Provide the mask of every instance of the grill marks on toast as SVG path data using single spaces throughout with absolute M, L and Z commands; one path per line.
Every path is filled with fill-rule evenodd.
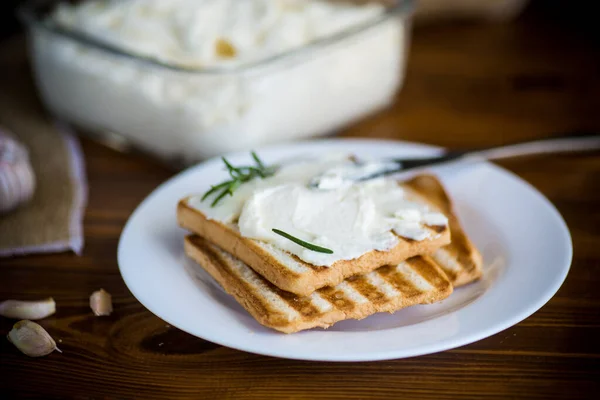
M 452 253 L 449 249 L 440 249 L 434 253 L 432 257 L 438 264 L 446 274 L 453 283 L 458 277 L 461 273 L 463 267 L 459 264 L 457 259 Z
M 482 259 L 480 253 L 474 248 L 467 251 L 460 251 L 454 246 L 450 245 L 433 252 L 432 257 L 435 261 L 446 274 L 455 286 L 460 286 L 471 282 L 481 277 L 482 273 Z
M 208 257 L 202 261 L 212 263 L 215 267 L 225 270 L 229 278 L 237 281 L 239 288 L 242 293 L 251 293 L 256 299 L 260 300 L 255 303 L 260 304 L 267 314 L 273 314 L 278 318 L 271 318 L 271 319 L 285 322 L 298 317 L 299 313 L 286 299 L 281 297 L 279 293 L 281 291 L 243 263 L 227 253 L 210 244 L 198 241 L 193 244 L 200 248 L 202 252 L 207 252 Z M 224 287 L 227 292 L 234 295 L 237 299 L 236 292 L 232 292 L 226 287 Z
M 300 297 L 288 292 L 282 290 L 277 288 L 271 284 L 272 288 L 271 289 L 284 301 L 291 307 L 295 309 L 298 313 L 306 317 L 312 317 L 320 314 L 326 310 L 330 309 L 330 307 L 318 307 L 315 303 L 315 298 L 319 295 L 315 293 L 309 296 Z
M 350 280 L 348 282 L 354 289 L 370 302 L 377 306 L 387 302 L 389 297 L 391 298 L 398 294 L 401 294 L 393 289 L 389 290 L 386 286 L 390 285 L 378 275 L 376 271 L 370 273 L 365 275 L 357 276 L 356 279 Z
M 346 319 L 361 319 L 374 313 L 384 311 L 393 312 L 411 305 L 438 301 L 448 296 L 452 291 L 452 285 L 431 258 L 415 257 L 395 267 L 385 266 L 364 275 L 353 276 L 333 287 L 322 288 L 307 296 L 300 296 L 281 290 L 258 274 L 245 264 L 217 247 L 196 236 L 187 236 L 186 241 L 186 253 L 195 260 L 212 275 L 227 292 L 233 295 L 240 304 L 262 324 L 287 333 L 315 327 L 327 327 L 338 321 Z
M 391 284 L 399 291 L 403 293 L 408 297 L 413 297 L 418 295 L 419 291 L 408 278 L 397 272 L 397 267 L 389 266 L 385 266 L 380 268 L 378 272 L 385 277 L 387 281 Z
M 327 287 L 319 290 L 319 292 L 325 300 L 329 302 L 332 306 L 339 310 L 343 312 L 351 312 L 355 308 L 356 304 L 352 301 L 348 301 L 345 291 L 339 287 Z
M 482 274 L 482 256 L 467 236 L 453 210 L 452 202 L 438 179 L 431 175 L 420 175 L 404 183 L 405 187 L 415 192 L 417 196 L 433 205 L 448 217 L 450 230 L 452 236 L 450 244 L 436 250 L 431 256 L 434 260 L 446 274 L 455 287 L 469 283 L 480 278 Z

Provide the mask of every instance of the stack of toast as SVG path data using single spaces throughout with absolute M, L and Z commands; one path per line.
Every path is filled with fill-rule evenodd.
M 438 179 L 429 175 L 420 175 L 408 181 L 399 184 L 414 198 L 441 212 L 448 217 L 448 227 L 432 227 L 437 233 L 431 240 L 421 241 L 399 238 L 399 244 L 389 251 L 372 251 L 352 260 L 341 260 L 328 267 L 321 267 L 308 264 L 295 256 L 270 244 L 241 236 L 235 223 L 226 224 L 208 218 L 200 211 L 187 205 L 189 198 L 182 199 L 178 205 L 177 213 L 179 225 L 193 233 L 186 237 L 184 245 L 186 254 L 198 263 L 262 325 L 287 333 L 318 327 L 326 328 L 339 321 L 347 319 L 361 319 L 378 312 L 394 312 L 413 305 L 434 303 L 448 297 L 455 287 L 467 284 L 479 278 L 482 274 L 481 255 L 467 236 L 452 208 L 451 201 Z

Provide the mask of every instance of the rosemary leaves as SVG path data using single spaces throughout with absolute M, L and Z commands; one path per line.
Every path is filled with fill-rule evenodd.
M 322 247 L 309 243 L 291 235 L 278 229 L 272 229 L 273 232 L 299 245 L 313 251 L 321 253 L 329 254 L 333 254 L 333 251 L 330 249 Z
M 232 196 L 236 189 L 243 183 L 249 182 L 253 179 L 258 178 L 262 179 L 271 176 L 275 173 L 275 168 L 265 166 L 265 165 L 255 152 L 250 152 L 255 162 L 255 166 L 244 166 L 234 167 L 224 156 L 222 159 L 229 173 L 231 179 L 225 181 L 211 187 L 203 196 L 201 201 L 203 201 L 215 193 L 216 195 L 211 204 L 211 208 L 215 206 L 227 195 Z

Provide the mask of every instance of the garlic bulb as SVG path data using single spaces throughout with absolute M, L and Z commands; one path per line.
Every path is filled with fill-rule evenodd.
M 44 300 L 36 301 L 7 300 L 0 303 L 0 315 L 4 317 L 10 318 L 32 320 L 36 320 L 45 318 L 55 313 L 56 311 L 56 304 L 52 297 Z
M 22 204 L 30 200 L 35 190 L 35 175 L 29 160 L 28 152 L 24 146 L 4 130 L 0 129 L 0 214 L 7 213 Z

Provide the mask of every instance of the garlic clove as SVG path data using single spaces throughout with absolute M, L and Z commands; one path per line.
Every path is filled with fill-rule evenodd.
M 0 214 L 7 213 L 30 200 L 34 194 L 36 186 L 35 174 L 30 162 L 28 152 L 24 145 L 17 140 L 10 134 L 0 128 Z
M 16 346 L 20 351 L 29 356 L 34 357 L 38 357 L 47 355 L 54 351 L 63 352 L 59 349 L 58 349 L 54 340 L 43 327 L 36 323 L 28 320 L 22 320 L 14 324 L 13 328 L 7 335 L 8 340 Z
M 103 289 L 93 292 L 90 298 L 90 307 L 96 316 L 107 316 L 111 314 L 113 310 L 112 302 L 112 298 L 110 294 Z
M 0 303 L 0 315 L 9 318 L 31 320 L 37 320 L 45 318 L 55 313 L 56 311 L 56 304 L 52 297 L 44 300 L 34 301 L 7 300 Z

